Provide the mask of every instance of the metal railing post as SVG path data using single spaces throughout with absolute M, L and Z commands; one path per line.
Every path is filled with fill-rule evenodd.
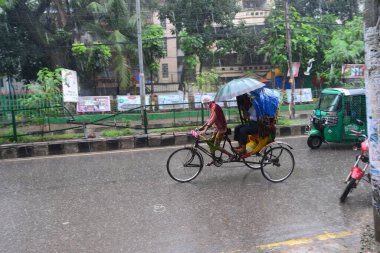
M 17 142 L 18 141 L 17 136 L 16 120 L 14 109 L 12 107 L 11 111 L 12 119 L 13 136 L 14 142 Z
M 176 120 L 176 117 L 175 112 L 176 114 L 175 110 L 175 106 L 173 104 L 173 127 L 175 127 L 176 123 L 175 125 L 176 121 L 175 123 Z
M 148 133 L 147 129 L 148 125 L 147 112 L 145 105 L 143 108 L 143 115 L 144 129 L 144 133 L 146 134 Z
M 201 105 L 201 123 L 203 126 L 205 122 L 204 119 L 204 107 L 202 102 Z

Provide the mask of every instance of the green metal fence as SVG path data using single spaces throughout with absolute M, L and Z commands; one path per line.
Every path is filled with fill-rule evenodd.
M 58 137 L 57 134 L 76 134 L 77 138 L 88 137 L 91 132 L 93 136 L 98 135 L 103 131 L 111 129 L 118 130 L 122 130 L 129 129 L 131 134 L 149 133 L 166 129 L 183 127 L 182 130 L 203 125 L 209 114 L 209 110 L 200 103 L 194 103 L 170 104 L 141 107 L 136 107 L 126 111 L 118 112 L 115 107 L 108 113 L 91 113 L 81 114 L 74 112 L 70 112 L 65 106 L 47 106 L 47 104 L 54 104 L 57 100 L 50 103 L 41 103 L 41 107 L 31 108 L 27 108 L 20 102 L 25 96 L 21 95 L 16 99 L 9 97 L 1 97 L 2 105 L 0 108 L 0 143 L 34 141 L 33 136 L 38 139 Z M 225 102 L 222 107 L 228 123 L 231 125 L 240 123 L 239 112 L 235 105 Z M 315 105 L 299 105 L 301 109 L 313 108 Z M 14 99 L 13 102 L 3 102 L 8 99 Z M 284 107 L 279 111 L 289 109 Z

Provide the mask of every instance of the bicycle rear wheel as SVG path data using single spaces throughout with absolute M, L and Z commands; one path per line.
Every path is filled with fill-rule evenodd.
M 286 179 L 291 175 L 294 169 L 294 159 L 293 155 L 290 150 L 284 147 L 272 147 L 264 153 L 263 157 L 261 161 L 261 171 L 264 177 L 268 180 L 275 183 L 284 181 Z
M 249 157 L 243 158 L 243 163 L 244 161 L 245 165 L 252 169 L 260 169 L 261 167 L 261 157 L 255 154 L 250 156 Z
M 192 180 L 198 176 L 202 169 L 204 164 L 202 155 L 195 149 L 189 147 L 185 147 L 177 150 L 172 153 L 169 157 L 167 161 L 167 171 L 170 177 L 175 180 L 179 182 L 188 182 Z

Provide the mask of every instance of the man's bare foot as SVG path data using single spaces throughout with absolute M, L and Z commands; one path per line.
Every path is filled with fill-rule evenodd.
M 245 155 L 246 153 L 246 149 L 242 148 L 238 149 L 234 149 L 236 150 L 234 151 L 240 155 Z

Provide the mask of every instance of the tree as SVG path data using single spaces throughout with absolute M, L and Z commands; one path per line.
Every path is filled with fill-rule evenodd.
M 186 0 L 167 0 L 163 6 L 159 10 L 160 19 L 168 19 L 175 27 L 176 34 L 185 31 L 187 35 L 192 37 L 195 36 L 197 41 L 202 43 L 202 47 L 198 47 L 198 43 L 192 52 L 197 55 L 200 65 L 199 70 L 202 71 L 202 65 L 211 55 L 210 50 L 213 46 L 219 35 L 224 33 L 219 33 L 220 30 L 233 28 L 233 20 L 239 9 L 236 0 L 212 0 L 208 1 L 198 0 L 194 0 L 190 1 Z
M 364 46 L 363 23 L 363 19 L 359 17 L 355 17 L 352 21 L 348 21 L 337 30 L 332 33 L 332 37 L 329 43 L 329 47 L 325 48 L 324 53 L 324 62 L 331 65 L 330 69 L 323 72 L 322 76 L 328 79 L 330 86 L 336 86 L 342 84 L 341 79 L 341 71 L 340 69 L 343 64 L 354 63 L 364 63 Z
M 199 75 L 196 78 L 196 85 L 200 91 L 205 92 L 216 91 L 217 87 L 217 86 L 219 83 L 219 76 L 215 71 L 211 70 L 210 72 L 203 72 Z
M 181 49 L 184 53 L 184 67 L 182 72 L 181 83 L 185 83 L 185 78 L 188 72 L 191 76 L 195 76 L 195 73 L 196 67 L 199 63 L 199 59 L 198 55 L 201 54 L 201 51 L 204 50 L 204 42 L 201 36 L 190 36 L 184 31 L 183 31 L 179 33 L 180 47 Z
M 378 63 L 380 59 L 379 53 L 380 49 L 378 38 L 380 37 L 379 23 L 380 13 L 379 15 L 380 5 L 380 0 L 365 0 L 365 7 L 366 10 L 365 15 L 365 62 L 368 70 L 365 83 L 367 92 L 367 122 L 369 133 L 368 131 L 369 141 L 369 148 L 371 168 L 370 173 L 373 192 L 372 197 L 374 222 L 375 238 L 377 242 L 380 242 L 380 212 L 378 207 L 380 206 L 380 196 L 379 191 L 380 185 L 379 176 L 380 166 L 378 162 L 374 162 L 379 159 L 374 155 L 378 149 L 378 144 L 376 138 L 372 138 L 372 136 L 377 136 L 376 130 L 378 129 L 380 119 L 379 114 L 375 112 L 380 105 L 378 98 L 378 77 L 380 72 L 380 68 Z
M 330 48 L 324 51 L 325 57 L 325 62 L 331 64 L 336 64 L 338 67 L 345 63 L 364 63 L 364 46 L 363 23 L 363 19 L 359 17 L 356 17 L 351 21 L 346 22 L 341 28 L 332 33 L 332 38 L 330 42 Z
M 319 33 L 320 29 L 312 24 L 314 21 L 309 18 L 302 18 L 294 8 L 290 8 L 290 20 L 291 40 L 293 59 L 294 62 L 301 62 L 301 66 L 307 65 L 308 60 L 314 57 L 316 57 L 319 40 L 315 35 Z M 278 65 L 283 73 L 287 73 L 288 68 L 287 59 L 286 41 L 283 10 L 275 9 L 267 19 L 265 27 L 262 32 L 262 39 L 263 43 L 260 48 L 259 52 L 262 54 L 267 55 L 272 65 Z
M 27 68 L 38 69 L 43 65 L 52 67 L 59 66 L 68 67 L 70 60 L 68 52 L 71 42 L 71 34 L 64 29 L 69 26 L 68 19 L 60 15 L 67 13 L 57 11 L 62 9 L 64 1 L 56 0 L 52 1 L 44 0 L 27 0 L 13 1 L 9 0 L 0 2 L 0 7 L 2 10 L 3 19 L 1 21 L 7 31 L 2 34 L 4 40 L 8 40 L 15 41 L 11 38 L 16 36 L 20 47 L 14 54 L 20 61 L 20 73 L 22 78 L 30 79 L 30 73 L 33 72 L 35 78 L 35 72 Z
M 142 35 L 143 42 L 144 58 L 144 62 L 150 74 L 151 88 L 151 93 L 154 94 L 154 89 L 153 74 L 157 73 L 160 67 L 159 62 L 160 58 L 165 57 L 166 51 L 164 48 L 164 29 L 159 25 L 148 25 L 144 27 Z
M 97 74 L 104 71 L 109 65 L 109 62 L 111 58 L 111 51 L 110 47 L 102 44 L 98 42 L 94 42 L 91 46 L 85 46 L 85 44 L 80 42 L 73 43 L 72 50 L 73 56 L 75 57 L 80 71 L 79 73 L 83 83 L 87 84 L 87 88 L 91 88 L 91 86 L 94 82 Z
M 339 17 L 341 21 L 351 20 L 360 13 L 359 6 L 359 1 L 355 0 L 328 0 L 330 1 L 322 0 L 290 0 L 290 5 L 296 8 L 298 12 L 299 12 L 301 16 L 316 17 L 323 15 L 333 15 Z

